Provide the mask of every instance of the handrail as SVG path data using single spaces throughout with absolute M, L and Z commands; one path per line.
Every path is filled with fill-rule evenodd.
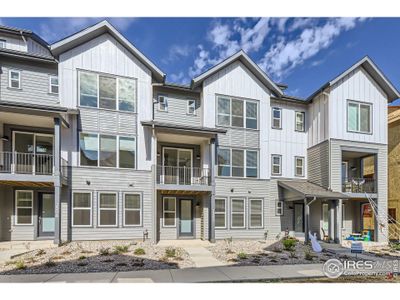
M 188 185 L 211 185 L 211 173 L 209 168 L 192 167 L 188 167 L 168 166 L 163 166 L 157 165 L 157 183 L 160 184 Z
M 53 155 L 15 152 L 0 151 L 0 173 L 22 174 L 45 175 L 53 175 L 54 161 Z
M 376 193 L 376 179 L 372 178 L 357 178 L 353 177 L 351 178 L 344 178 L 342 181 L 342 192 L 357 193 Z

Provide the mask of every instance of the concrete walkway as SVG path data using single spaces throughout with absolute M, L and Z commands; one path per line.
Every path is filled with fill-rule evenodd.
M 87 283 L 151 283 L 155 282 L 162 283 L 169 283 L 173 282 L 180 283 L 222 282 L 258 281 L 263 280 L 295 279 L 306 278 L 323 277 L 322 264 L 300 264 L 298 265 L 251 266 L 229 266 L 162 270 L 139 271 L 121 272 L 97 273 L 78 273 L 56 274 L 16 275 L 0 275 L 0 283 L 44 282 Z

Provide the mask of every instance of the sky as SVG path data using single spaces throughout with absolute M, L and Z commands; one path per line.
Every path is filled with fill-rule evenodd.
M 167 82 L 190 84 L 190 80 L 224 59 L 242 49 L 276 82 L 287 84 L 289 88 L 284 92 L 289 95 L 306 98 L 325 83 L 338 75 L 366 55 L 370 56 L 399 91 L 400 89 L 400 57 L 399 53 L 400 39 L 393 38 L 393 32 L 400 32 L 400 18 L 107 18 L 119 31 L 163 71 L 167 74 Z M 105 18 L 0 18 L 0 24 L 32 30 L 50 44 L 100 21 Z

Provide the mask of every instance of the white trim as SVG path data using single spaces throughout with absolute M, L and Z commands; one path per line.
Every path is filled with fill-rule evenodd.
M 33 204 L 34 199 L 33 190 L 16 190 L 15 193 L 15 216 L 14 225 L 17 226 L 29 226 L 34 225 L 33 218 L 34 213 L 33 210 L 34 205 Z M 31 209 L 31 222 L 29 223 L 18 223 L 18 208 L 25 209 Z M 18 204 L 18 194 L 19 192 L 23 192 L 30 193 L 31 195 L 31 200 L 30 198 L 31 204 L 31 206 L 29 207 L 19 207 Z
M 2 38 L 1 40 L 0 38 L 0 44 L 3 43 L 3 45 L 4 46 L 0 47 L 0 49 L 6 49 L 7 47 L 7 40 Z
M 295 111 L 295 131 L 298 132 L 305 132 L 305 112 L 303 111 Z M 297 116 L 298 114 L 302 116 L 302 123 L 298 123 L 302 125 L 302 129 L 300 130 L 297 129 L 297 124 L 298 124 L 297 120 Z
M 271 154 L 271 175 L 277 176 L 281 176 L 282 174 L 282 155 L 276 154 Z M 274 173 L 274 166 L 279 166 L 279 173 Z M 275 157 L 279 158 L 279 165 L 275 164 L 274 163 L 274 159 Z
M 242 229 L 246 228 L 246 198 L 244 197 L 233 197 L 231 198 L 230 199 L 230 220 L 231 220 L 230 224 L 230 228 L 235 229 Z M 243 212 L 233 212 L 233 201 L 235 200 L 239 200 L 243 201 Z M 233 216 L 234 214 L 239 215 L 243 215 L 243 226 L 234 226 L 233 223 Z
M 366 134 L 372 134 L 373 132 L 373 105 L 372 103 L 356 101 L 354 100 L 347 99 L 346 112 L 346 122 L 347 132 L 353 133 Z M 350 104 L 357 105 L 358 125 L 357 123 L 358 130 L 351 130 L 349 127 L 349 106 Z M 361 128 L 361 106 L 368 106 L 369 108 L 369 131 L 362 131 Z
M 118 192 L 106 191 L 99 191 L 97 194 L 97 215 L 98 213 L 97 220 L 97 227 L 118 227 L 118 202 L 119 198 L 118 196 Z M 100 213 L 103 209 L 104 212 L 105 210 L 110 211 L 115 211 L 115 224 L 109 225 L 101 225 L 100 220 Z M 101 201 L 100 201 L 102 193 L 103 194 L 114 194 L 115 196 L 115 208 L 102 208 L 100 207 Z
M 275 215 L 278 216 L 283 216 L 284 214 L 284 202 L 281 200 L 276 200 L 275 207 Z M 277 211 L 280 210 L 280 212 Z
M 21 82 L 22 84 L 21 76 L 21 72 L 20 70 L 10 69 L 9 68 L 8 77 L 8 87 L 11 89 L 21 89 Z M 12 79 L 11 73 L 17 73 L 18 75 L 18 80 L 16 79 Z M 13 87 L 11 83 L 16 81 L 18 82 L 18 87 Z
M 58 75 L 49 75 L 49 93 L 51 94 L 58 95 L 59 93 L 59 88 Z M 56 78 L 58 83 L 57 85 L 53 84 L 51 83 L 53 82 L 51 82 L 53 78 Z M 54 86 L 54 87 L 56 86 L 58 90 L 58 92 L 56 93 L 52 91 L 52 87 Z
M 71 207 L 72 211 L 71 216 L 71 227 L 77 227 L 75 228 L 84 227 L 92 227 L 93 223 L 92 218 L 93 220 L 93 195 L 92 191 L 77 191 L 77 190 L 72 192 L 72 203 Z M 90 210 L 90 224 L 88 225 L 74 225 L 74 211 L 75 209 L 80 210 Z M 74 207 L 74 195 L 77 194 L 90 194 L 90 207 Z
M 215 197 L 215 201 L 219 200 L 223 200 L 224 202 L 224 212 L 216 212 L 218 211 L 214 210 L 214 221 L 215 223 L 215 215 L 224 215 L 224 225 L 226 226 L 215 226 L 216 229 L 226 229 L 227 227 L 227 198 L 225 197 Z
M 295 156 L 295 164 L 294 168 L 295 166 L 294 175 L 296 177 L 304 177 L 305 175 L 305 157 L 299 156 Z M 301 160 L 302 162 L 301 170 L 302 170 L 301 174 L 297 174 L 297 168 L 301 166 L 298 166 L 297 164 L 298 160 Z
M 271 125 L 272 129 L 282 129 L 282 108 L 278 107 L 272 107 L 272 115 L 271 117 L 272 123 Z M 279 127 L 274 126 L 274 120 L 279 120 Z M 274 113 L 275 111 L 279 111 L 279 118 L 274 117 Z
M 194 115 L 195 117 L 196 113 L 196 106 L 197 100 L 195 99 L 188 99 L 186 100 L 187 104 L 187 114 L 190 115 Z M 194 105 L 193 110 L 192 114 L 190 111 L 190 107 L 191 107 L 189 103 L 191 102 L 189 101 L 193 101 L 193 105 Z
M 167 196 L 162 198 L 162 209 L 163 215 L 162 213 L 163 223 L 163 227 L 168 228 L 175 228 L 176 226 L 176 216 L 177 212 L 176 197 L 169 197 Z M 174 199 L 174 211 L 165 211 L 165 199 L 168 199 L 166 198 L 170 199 Z M 174 224 L 172 225 L 165 225 L 165 213 L 174 213 Z
M 122 198 L 123 204 L 123 226 L 126 227 L 141 227 L 142 225 L 142 205 L 143 207 L 142 200 L 142 195 L 141 193 L 133 192 L 123 192 L 123 200 Z M 135 195 L 139 196 L 140 209 L 129 208 L 126 208 L 125 201 L 125 196 L 127 195 Z M 126 219 L 125 212 L 127 211 L 139 211 L 140 216 L 140 220 L 139 224 L 126 224 Z
M 248 200 L 249 204 L 249 208 L 248 212 L 249 216 L 248 215 L 249 223 L 249 228 L 253 229 L 264 228 L 264 199 L 262 198 L 249 198 Z M 261 201 L 261 212 L 259 213 L 253 213 L 256 215 L 261 215 L 261 225 L 259 226 L 252 226 L 251 223 L 252 209 L 251 205 L 252 201 Z
M 168 99 L 167 95 L 162 94 L 158 94 L 160 95 L 157 95 L 158 109 L 158 111 L 163 112 L 168 112 Z M 163 102 L 164 108 L 164 109 L 161 108 L 161 104 L 160 97 L 164 98 L 163 99 L 162 104 Z
M 254 149 L 232 148 L 226 147 L 222 146 L 224 147 L 218 147 L 217 152 L 216 164 L 218 169 L 217 170 L 217 176 L 228 178 L 252 178 L 254 179 L 259 178 L 259 170 L 260 166 L 259 157 L 259 151 L 258 149 Z M 232 153 L 234 149 L 235 150 L 243 151 L 243 157 L 244 155 L 243 164 L 243 176 L 233 176 L 233 157 Z M 257 153 L 257 173 L 256 177 L 248 177 L 247 174 L 247 153 L 248 151 Z M 230 165 L 225 165 L 219 164 L 218 158 L 218 154 L 219 150 L 229 150 L 229 153 Z M 228 167 L 230 168 L 230 174 L 229 176 L 225 175 L 220 175 L 219 172 L 219 166 Z M 249 167 L 253 169 L 255 168 L 253 167 Z M 238 167 L 240 166 L 235 166 Z

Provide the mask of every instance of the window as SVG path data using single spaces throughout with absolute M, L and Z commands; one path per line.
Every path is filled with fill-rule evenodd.
M 116 167 L 117 163 L 117 150 L 116 136 L 104 135 L 100 135 L 100 153 L 99 162 L 100 166 L 105 167 Z
M 226 228 L 226 199 L 222 198 L 216 198 L 215 201 L 215 227 L 218 228 Z
M 281 126 L 282 112 L 281 108 L 274 107 L 273 109 L 272 107 L 272 128 L 276 129 L 280 129 L 282 128 Z
M 224 149 L 218 148 L 218 175 L 221 176 L 231 176 L 231 170 L 230 153 L 230 149 Z
M 253 151 L 247 150 L 246 153 L 246 177 L 251 177 L 255 178 L 258 177 L 258 153 L 257 151 Z
M 122 168 L 135 168 L 136 160 L 136 139 L 134 138 L 120 137 L 119 140 L 119 167 Z
M 396 215 L 396 208 L 388 208 L 388 221 L 390 224 L 394 224 L 398 221 L 395 220 L 397 220 Z
M 243 198 L 233 198 L 235 199 L 231 199 L 231 227 L 234 228 L 245 228 L 245 199 Z
M 21 72 L 16 70 L 9 70 L 9 87 L 12 88 L 20 89 L 21 87 Z
M 126 111 L 135 112 L 136 110 L 136 80 L 132 79 L 122 78 L 118 78 L 118 94 L 119 110 L 122 111 Z
M 283 201 L 278 201 L 280 200 L 276 201 L 276 208 L 275 212 L 276 216 L 283 216 L 284 214 L 284 205 Z
M 100 192 L 99 195 L 98 208 L 99 206 L 98 219 L 98 225 L 104 227 L 117 226 L 117 193 L 106 193 Z
M 348 131 L 352 132 L 365 133 L 371 133 L 371 125 L 372 105 L 370 104 L 351 101 L 348 101 L 347 108 L 347 125 Z
M 176 225 L 176 198 L 174 197 L 164 197 L 163 200 L 163 227 L 175 227 Z
M 140 194 L 125 193 L 124 196 L 124 226 L 141 226 L 141 199 Z
M 250 205 L 250 228 L 258 228 L 263 227 L 263 200 L 261 199 L 249 199 Z
M 93 73 L 89 73 L 81 72 L 79 74 L 79 81 L 80 89 L 79 87 L 80 95 L 80 105 L 82 106 L 93 107 L 97 107 L 98 86 L 97 75 Z
M 159 105 L 158 110 L 161 111 L 167 112 L 168 110 L 168 102 L 167 97 L 163 95 L 159 95 L 158 97 L 158 101 Z
M 81 133 L 80 136 L 80 165 L 83 166 L 98 166 L 98 135 L 96 134 Z
M 305 158 L 303 157 L 295 157 L 295 176 L 302 177 L 304 176 L 304 166 Z
M 117 82 L 116 78 L 99 75 L 99 107 L 105 109 L 111 109 L 115 110 L 116 108 L 116 82 Z
M 27 191 L 17 190 L 16 193 L 16 198 L 15 203 L 16 207 L 15 212 L 16 216 L 15 217 L 15 225 L 33 225 L 33 191 Z
M 232 149 L 232 177 L 244 177 L 244 150 L 238 150 Z
M 88 226 L 92 226 L 92 194 L 89 192 L 73 192 L 72 216 L 72 226 L 81 226 L 79 227 Z
M 190 99 L 191 100 L 187 100 L 187 114 L 194 115 L 196 114 L 196 100 Z
M 53 94 L 57 94 L 59 93 L 59 89 L 58 76 L 49 75 L 49 92 Z
M 258 151 L 252 150 L 232 149 L 228 149 L 218 148 L 218 176 L 246 177 L 258 177 Z
M 305 130 L 305 113 L 303 112 L 295 112 L 295 130 L 300 132 L 304 132 Z
M 238 99 L 234 99 L 227 97 L 217 97 L 217 124 L 221 126 L 229 126 L 242 128 L 257 129 L 258 127 L 258 106 L 257 102 L 253 101 Z
M 281 155 L 277 155 L 273 154 L 272 157 L 272 169 L 271 171 L 272 175 L 281 175 L 281 163 L 282 157 Z
M 6 40 L 2 39 L 0 39 L 0 48 L 6 48 Z

